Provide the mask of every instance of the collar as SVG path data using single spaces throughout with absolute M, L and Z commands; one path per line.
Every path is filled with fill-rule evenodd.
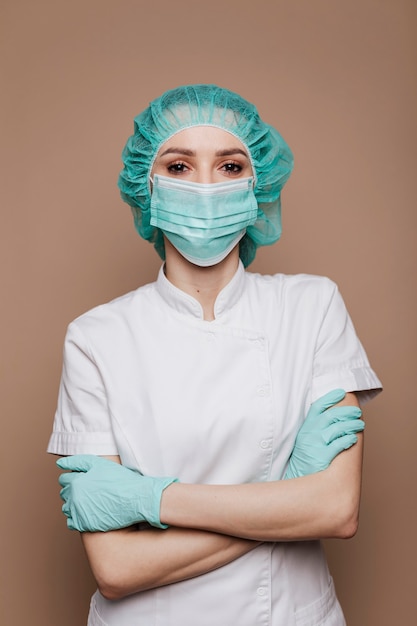
M 176 311 L 182 314 L 188 315 L 198 319 L 203 319 L 203 310 L 199 302 L 192 296 L 186 293 L 172 284 L 166 277 L 164 271 L 164 266 L 162 266 L 159 271 L 156 283 L 156 288 L 160 295 L 167 304 Z M 240 298 L 244 290 L 245 274 L 243 263 L 239 260 L 238 269 L 227 285 L 219 292 L 214 305 L 214 314 L 216 319 L 235 305 Z

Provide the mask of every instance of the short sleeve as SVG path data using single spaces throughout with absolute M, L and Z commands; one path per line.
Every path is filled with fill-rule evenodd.
M 327 291 L 322 322 L 318 335 L 314 359 L 313 372 L 312 399 L 314 400 L 330 390 L 336 388 L 342 388 L 349 392 L 360 392 L 359 397 L 362 404 L 372 398 L 382 390 L 382 384 L 371 367 L 364 349 L 355 331 L 353 324 L 337 287 L 332 281 L 327 281 L 331 292 Z
M 87 343 L 74 321 L 69 325 L 64 344 L 63 367 L 59 391 L 57 408 L 54 420 L 53 431 L 49 441 L 47 452 L 55 454 L 63 455 L 82 454 L 117 455 L 118 451 L 113 435 L 104 385 L 98 369 L 90 353 Z

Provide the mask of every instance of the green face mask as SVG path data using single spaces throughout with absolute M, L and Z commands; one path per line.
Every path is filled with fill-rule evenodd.
M 227 256 L 243 236 L 248 226 L 254 224 L 257 218 L 258 206 L 253 190 L 254 182 L 253 177 L 218 183 L 204 184 L 180 180 L 154 174 L 150 212 L 150 224 L 159 228 L 178 251 L 191 263 L 201 266 L 209 266 L 217 264 Z

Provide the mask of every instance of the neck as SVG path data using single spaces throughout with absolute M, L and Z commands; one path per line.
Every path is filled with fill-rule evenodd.
M 201 305 L 203 310 L 204 320 L 211 321 L 215 320 L 214 311 L 214 307 L 216 299 L 221 290 L 230 282 L 237 270 L 239 261 L 239 246 L 237 245 L 224 260 L 214 266 L 202 267 L 193 264 L 186 260 L 172 245 L 166 238 L 165 241 L 165 249 L 166 255 L 165 270 L 165 274 L 168 280 L 178 288 L 195 298 Z

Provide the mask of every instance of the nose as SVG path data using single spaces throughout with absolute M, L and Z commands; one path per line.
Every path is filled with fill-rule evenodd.
M 197 174 L 196 179 L 195 177 L 195 182 L 203 184 L 211 184 L 217 182 L 215 178 L 212 174 Z
M 211 184 L 216 182 L 217 180 L 216 176 L 216 172 L 213 168 L 210 163 L 205 164 L 201 162 L 197 168 L 196 168 L 194 180 L 195 182 L 203 184 Z

